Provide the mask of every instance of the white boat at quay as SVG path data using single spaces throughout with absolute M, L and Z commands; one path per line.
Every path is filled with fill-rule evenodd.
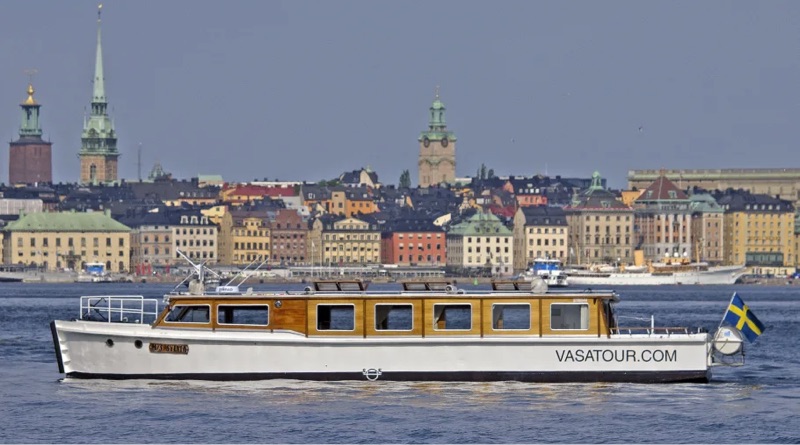
M 655 266 L 647 270 L 638 271 L 620 270 L 611 271 L 573 270 L 568 270 L 569 282 L 571 286 L 609 286 L 632 285 L 729 285 L 733 284 L 746 273 L 745 266 L 709 266 L 704 263 L 692 263 L 679 267 Z
M 542 280 L 550 287 L 568 287 L 568 275 L 561 269 L 561 261 L 557 259 L 545 258 L 535 258 L 528 271 L 521 275 L 521 278 L 527 281 L 531 281 L 538 278 Z
M 190 292 L 168 294 L 161 309 L 159 300 L 133 296 L 109 296 L 81 297 L 79 319 L 52 321 L 51 328 L 59 371 L 69 378 L 243 380 L 272 379 L 436 381 L 629 382 L 708 382 L 714 365 L 743 365 L 743 342 L 733 329 L 722 328 L 713 335 L 700 329 L 649 326 L 620 326 L 615 307 L 619 295 L 610 291 L 548 291 L 540 280 L 533 282 L 494 282 L 491 291 L 466 291 L 449 282 L 407 282 L 397 291 L 367 291 L 367 284 L 359 281 L 317 281 L 302 291 L 266 292 L 239 291 L 236 286 L 223 286 L 215 292 L 205 292 L 200 281 L 189 288 Z

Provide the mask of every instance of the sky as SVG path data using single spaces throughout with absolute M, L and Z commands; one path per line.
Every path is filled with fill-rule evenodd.
M 798 167 L 795 155 L 800 127 L 800 1 L 449 1 L 266 1 L 103 1 L 102 26 L 106 93 L 118 136 L 120 178 L 137 180 L 139 145 L 143 178 L 157 161 L 177 179 L 217 173 L 227 181 L 329 179 L 369 165 L 384 183 L 395 183 L 406 168 L 416 184 L 420 132 L 427 128 L 428 112 L 437 85 L 446 106 L 448 126 L 456 135 L 457 176 L 474 175 L 482 163 L 500 175 L 555 175 L 589 177 L 596 169 L 613 187 L 624 187 L 630 169 Z M 90 103 L 95 59 L 97 1 L 5 0 L 0 3 L 0 134 L 7 142 L 17 138 L 29 68 L 38 70 L 33 80 L 45 137 L 53 143 L 54 182 L 77 182 L 83 116 Z M 8 144 L 0 157 L 0 182 L 8 179 Z

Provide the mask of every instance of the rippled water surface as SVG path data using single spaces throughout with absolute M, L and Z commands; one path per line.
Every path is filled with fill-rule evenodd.
M 739 368 L 715 368 L 712 384 L 641 385 L 637 384 L 533 384 L 510 382 L 486 383 L 314 382 L 289 381 L 237 382 L 60 380 L 48 325 L 51 320 L 76 318 L 79 295 L 132 294 L 159 297 L 171 287 L 144 284 L 88 285 L 0 284 L 0 442 L 160 442 L 403 443 L 636 442 L 705 443 L 800 442 L 800 346 L 800 290 L 792 287 L 694 286 L 620 288 L 619 315 L 633 317 L 619 323 L 646 325 L 653 314 L 657 325 L 716 328 L 734 289 L 769 328 L 756 344 L 748 346 L 746 366 Z

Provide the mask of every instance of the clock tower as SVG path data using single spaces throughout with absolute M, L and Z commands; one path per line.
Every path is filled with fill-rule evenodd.
M 418 179 L 420 187 L 427 187 L 443 183 L 452 184 L 455 179 L 455 149 L 456 137 L 454 133 L 446 129 L 445 107 L 440 98 L 437 86 L 434 100 L 430 108 L 429 126 L 428 130 L 421 133 L 418 139 L 420 146 L 420 152 L 418 164 L 419 174 Z

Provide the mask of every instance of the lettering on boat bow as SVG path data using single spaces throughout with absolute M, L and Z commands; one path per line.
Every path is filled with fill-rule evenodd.
M 149 351 L 152 353 L 184 354 L 189 354 L 189 345 L 185 344 L 176 344 L 154 343 L 149 343 Z

